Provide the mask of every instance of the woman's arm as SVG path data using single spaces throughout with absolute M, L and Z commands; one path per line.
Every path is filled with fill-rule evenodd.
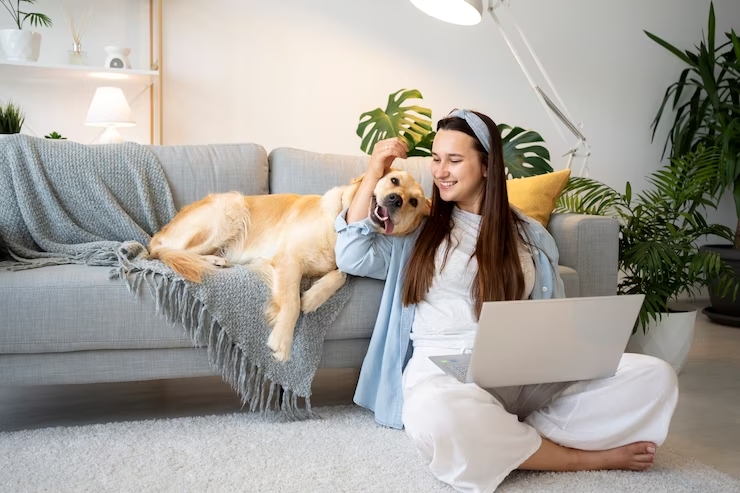
M 390 262 L 392 250 L 392 238 L 376 232 L 368 218 L 348 224 L 345 220 L 345 210 L 337 218 L 335 222 L 335 229 L 337 233 L 337 239 L 335 247 L 336 264 L 339 270 L 351 275 L 385 280 Z

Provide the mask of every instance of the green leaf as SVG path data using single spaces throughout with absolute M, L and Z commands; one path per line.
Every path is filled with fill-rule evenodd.
M 689 65 L 694 66 L 696 65 L 690 60 L 688 56 L 672 45 L 660 38 L 646 31 L 644 31 L 648 37 L 668 50 L 678 57 L 683 61 Z
M 735 58 L 736 61 L 740 61 L 740 40 L 736 34 L 733 29 L 730 35 L 734 50 Z
M 550 152 L 543 146 L 544 142 L 540 134 L 532 130 L 526 130 L 520 127 L 514 127 L 504 124 L 499 124 L 498 129 L 502 136 L 504 162 L 509 174 L 514 178 L 518 178 L 543 174 L 553 171 L 550 162 Z
M 715 53 L 715 15 L 714 11 L 713 2 L 710 2 L 710 8 L 708 24 L 708 55 L 714 59 Z
M 361 148 L 364 153 L 371 154 L 376 143 L 380 140 L 394 137 L 398 137 L 406 141 L 411 152 L 432 131 L 431 120 L 431 110 L 417 105 L 403 107 L 406 101 L 413 98 L 422 99 L 421 93 L 416 89 L 408 90 L 402 89 L 388 96 L 388 101 L 385 111 L 379 108 L 362 114 L 356 132 L 362 139 Z
M 688 68 L 683 70 L 676 86 L 676 90 L 674 98 L 673 107 L 676 108 L 677 106 L 684 88 L 686 85 L 686 80 L 689 73 L 692 69 Z
M 52 27 L 53 23 L 49 17 L 43 14 L 35 13 L 26 13 L 22 20 L 21 24 L 25 22 L 29 18 L 31 26 L 38 27 L 42 26 L 48 27 Z
M 425 135 L 420 142 L 416 144 L 414 148 L 407 153 L 407 157 L 421 156 L 419 157 L 431 156 L 433 140 L 437 133 L 433 131 Z

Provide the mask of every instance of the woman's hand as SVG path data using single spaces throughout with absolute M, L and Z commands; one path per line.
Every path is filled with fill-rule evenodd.
M 396 158 L 400 158 L 405 159 L 408 151 L 408 146 L 405 141 L 397 137 L 393 137 L 379 141 L 374 146 L 368 166 L 367 173 L 368 177 L 378 179 L 382 178 L 389 169 Z

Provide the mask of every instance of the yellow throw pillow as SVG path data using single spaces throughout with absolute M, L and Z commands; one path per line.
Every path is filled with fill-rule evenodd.
M 550 215 L 554 209 L 558 198 L 567 183 L 570 176 L 570 168 L 534 176 L 507 180 L 507 190 L 509 202 L 527 215 L 540 222 L 543 226 L 547 226 Z

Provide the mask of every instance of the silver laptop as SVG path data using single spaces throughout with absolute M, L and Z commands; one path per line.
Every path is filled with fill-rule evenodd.
M 475 383 L 483 388 L 488 388 L 594 379 L 613 376 L 631 334 L 644 298 L 643 294 L 610 296 L 493 302 L 483 304 L 473 348 L 471 354 L 454 354 L 429 357 L 437 366 L 462 382 Z

